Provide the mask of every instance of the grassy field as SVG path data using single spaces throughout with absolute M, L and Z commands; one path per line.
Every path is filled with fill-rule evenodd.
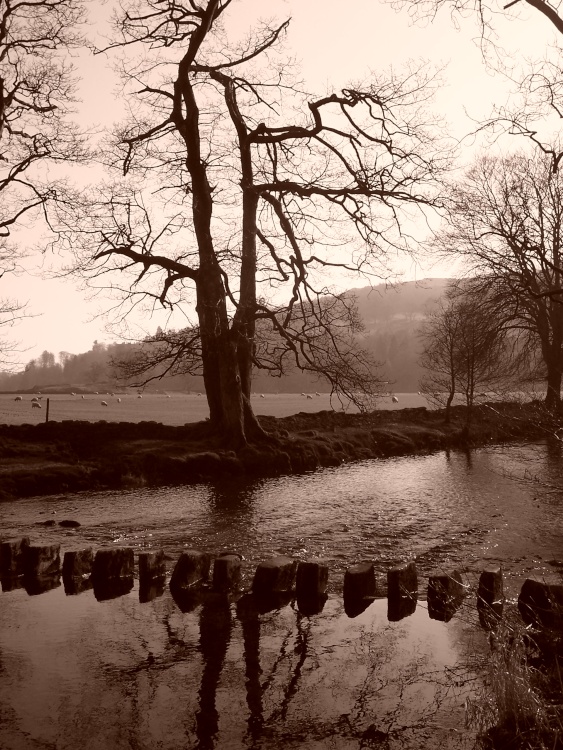
M 139 398 L 136 394 L 98 395 L 74 396 L 66 394 L 49 396 L 49 419 L 54 421 L 71 420 L 126 422 L 154 421 L 170 425 L 177 425 L 204 420 L 209 414 L 205 395 L 174 393 L 169 395 L 148 393 Z M 311 393 L 312 398 L 297 394 L 255 394 L 252 398 L 255 413 L 279 417 L 288 416 L 301 412 L 315 412 L 332 408 L 328 394 L 315 395 Z M 47 396 L 42 396 L 41 409 L 32 407 L 30 394 L 22 395 L 22 401 L 15 401 L 16 394 L 0 394 L 0 424 L 36 424 L 46 420 Z M 393 403 L 390 397 L 382 398 L 378 405 L 379 409 L 396 409 L 427 406 L 426 399 L 416 394 L 398 394 L 399 403 Z M 335 410 L 341 410 L 342 406 L 335 400 L 333 404 Z M 355 408 L 351 407 L 347 411 L 354 412 Z M 102 405 L 103 400 L 108 406 Z

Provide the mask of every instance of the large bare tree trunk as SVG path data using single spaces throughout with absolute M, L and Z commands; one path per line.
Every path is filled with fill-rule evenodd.
M 560 361 L 553 361 L 561 358 L 554 355 L 547 363 L 548 368 L 547 381 L 547 388 L 545 400 L 545 405 L 550 409 L 560 408 L 561 404 L 561 388 L 562 378 L 561 365 Z
M 229 325 L 224 287 L 221 279 L 218 264 L 201 265 L 197 286 L 198 292 L 197 311 L 200 325 L 204 381 L 210 412 L 210 420 L 214 429 L 221 432 L 226 443 L 236 448 L 245 444 L 244 415 L 243 395 L 237 359 L 237 351 Z

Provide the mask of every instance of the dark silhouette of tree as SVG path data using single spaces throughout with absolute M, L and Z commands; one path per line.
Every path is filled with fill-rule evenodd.
M 517 339 L 521 361 L 533 359 L 534 354 L 540 358 L 546 383 L 546 405 L 551 408 L 560 405 L 563 358 L 563 289 L 561 283 L 562 269 L 561 265 L 563 213 L 563 177 L 552 171 L 549 156 L 531 157 L 524 153 L 503 158 L 485 157 L 478 160 L 452 192 L 452 201 L 447 228 L 435 243 L 441 252 L 464 257 L 471 272 L 476 277 L 471 287 L 472 294 L 481 300 L 486 300 L 491 316 Z
M 458 357 L 459 330 L 463 321 L 451 299 L 447 298 L 439 301 L 429 313 L 427 319 L 419 331 L 423 349 L 419 362 L 426 372 L 425 377 L 421 380 L 420 385 L 422 392 L 437 405 L 445 407 L 445 421 L 449 424 L 452 403 L 461 386 L 461 367 Z
M 506 314 L 504 304 L 487 293 L 487 287 L 479 277 L 452 283 L 444 296 L 429 312 L 428 316 L 419 333 L 423 347 L 420 363 L 427 373 L 420 383 L 422 389 L 430 400 L 445 409 L 445 421 L 450 422 L 452 404 L 456 395 L 462 397 L 467 409 L 467 421 L 470 422 L 476 397 L 483 390 L 501 391 L 511 387 L 517 379 L 524 376 L 523 364 L 528 360 L 523 355 L 513 328 L 514 320 Z
M 475 17 L 480 26 L 483 39 L 494 44 L 498 44 L 498 37 L 495 27 L 495 18 L 503 13 L 513 18 L 516 9 L 526 6 L 532 7 L 544 16 L 559 33 L 563 33 L 563 18 L 560 14 L 558 8 L 545 0 L 508 0 L 500 7 L 491 2 L 484 0 L 425 0 L 394 0 L 392 4 L 399 8 L 406 7 L 417 17 L 433 19 L 439 11 L 449 11 L 452 17 L 458 22 L 460 18 L 471 16 Z
M 423 68 L 389 76 L 316 98 L 308 96 L 278 49 L 289 24 L 262 23 L 239 43 L 228 42 L 226 29 L 241 7 L 233 0 L 175 3 L 133 0 L 116 19 L 116 35 L 110 47 L 123 50 L 122 72 L 134 115 L 116 131 L 115 146 L 129 180 L 114 187 L 113 194 L 88 198 L 89 218 L 81 221 L 82 236 L 73 234 L 68 246 L 78 255 L 74 268 L 93 282 L 121 293 L 130 307 L 145 303 L 184 307 L 192 294 L 195 298 L 197 319 L 188 326 L 202 370 L 212 425 L 233 446 L 265 437 L 249 405 L 253 368 L 260 365 L 279 370 L 282 360 L 291 358 L 295 365 L 326 376 L 334 389 L 362 405 L 380 388 L 375 365 L 353 339 L 359 323 L 353 304 L 331 294 L 327 281 L 333 269 L 386 279 L 388 251 L 409 246 L 408 234 L 401 232 L 400 209 L 433 205 L 436 199 L 436 184 L 448 160 L 438 153 L 435 122 L 423 111 L 433 85 L 433 75 Z M 142 186 L 163 198 L 157 212 L 145 205 Z M 268 327 L 272 344 L 264 348 L 257 340 L 257 325 Z
M 395 8 L 408 9 L 410 16 L 419 20 L 432 21 L 438 13 L 449 11 L 456 28 L 467 22 L 474 22 L 478 27 L 483 60 L 489 70 L 504 77 L 507 84 L 507 98 L 505 103 L 494 103 L 489 116 L 477 126 L 477 131 L 486 131 L 495 138 L 502 133 L 526 137 L 552 159 L 552 168 L 556 171 L 563 156 L 561 145 L 561 128 L 556 123 L 562 119 L 563 111 L 561 96 L 563 82 L 561 73 L 559 37 L 563 32 L 563 20 L 560 4 L 541 0 L 505 0 L 499 5 L 487 0 L 389 0 Z M 547 21 L 530 31 L 537 43 L 537 55 L 523 55 L 518 45 L 512 44 L 505 18 L 529 24 L 530 14 L 525 11 L 532 8 L 532 15 L 539 14 Z M 540 37 L 541 30 L 545 30 L 545 38 Z M 553 31 L 555 31 L 555 45 L 553 41 Z
M 67 189 L 64 181 L 51 179 L 44 168 L 60 162 L 81 160 L 85 153 L 82 141 L 76 128 L 68 120 L 74 97 L 74 84 L 72 67 L 61 53 L 82 43 L 76 29 L 84 16 L 81 0 L 3 0 L 0 4 L 0 280 L 16 269 L 22 250 L 14 243 L 13 233 L 41 217 L 49 223 L 49 205 L 64 198 Z M 0 326 L 11 326 L 25 315 L 24 304 L 0 298 Z M 18 348 L 5 341 L 0 341 L 0 363 Z

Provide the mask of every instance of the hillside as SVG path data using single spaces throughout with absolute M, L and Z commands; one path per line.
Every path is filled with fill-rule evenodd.
M 389 390 L 397 392 L 414 392 L 418 390 L 421 373 L 418 363 L 420 348 L 417 332 L 429 306 L 442 296 L 449 280 L 437 278 L 405 283 L 392 287 L 382 285 L 351 289 L 348 294 L 355 296 L 365 327 L 361 342 L 381 365 L 382 378 L 389 381 Z M 62 352 L 57 363 L 54 354 L 46 351 L 39 358 L 28 363 L 22 373 L 0 373 L 0 390 L 9 391 L 45 389 L 49 386 L 57 390 L 112 390 L 120 386 L 112 372 L 110 360 L 125 357 L 135 344 L 104 344 L 95 342 L 90 351 L 76 355 Z M 320 380 L 297 371 L 282 378 L 276 378 L 256 370 L 253 387 L 256 392 L 305 392 L 326 390 L 326 385 Z M 162 390 L 203 391 L 202 377 L 177 376 L 151 382 L 150 388 Z
M 418 390 L 418 385 L 422 372 L 418 364 L 420 353 L 420 344 L 417 333 L 429 307 L 441 297 L 451 280 L 437 278 L 405 283 L 398 286 L 386 289 L 384 285 L 349 290 L 358 299 L 358 307 L 366 328 L 362 343 L 383 366 L 386 377 L 391 383 L 390 389 L 399 392 L 410 392 Z

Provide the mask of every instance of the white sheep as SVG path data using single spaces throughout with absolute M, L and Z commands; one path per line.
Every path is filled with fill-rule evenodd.
M 42 408 L 41 404 L 37 401 L 32 401 L 32 408 L 37 408 L 41 409 Z
M 101 405 L 104 406 L 106 406 L 107 408 L 108 404 L 106 401 L 101 401 Z

